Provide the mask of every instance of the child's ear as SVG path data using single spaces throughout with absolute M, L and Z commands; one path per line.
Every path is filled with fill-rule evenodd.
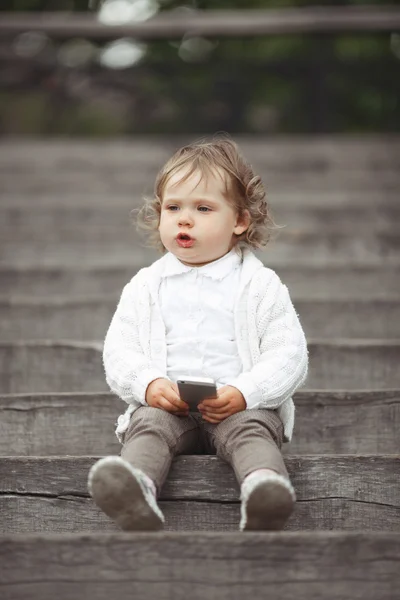
M 234 229 L 234 233 L 238 235 L 242 234 L 243 232 L 247 230 L 251 222 L 251 219 L 250 214 L 248 210 L 245 210 L 241 218 L 238 217 L 236 221 L 236 225 Z

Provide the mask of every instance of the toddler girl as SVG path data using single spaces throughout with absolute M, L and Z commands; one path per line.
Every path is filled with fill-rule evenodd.
M 216 454 L 232 466 L 241 490 L 241 530 L 276 530 L 282 528 L 293 510 L 295 496 L 280 450 L 283 442 L 291 439 L 294 422 L 293 393 L 304 383 L 308 368 L 308 354 L 305 336 L 286 287 L 272 269 L 265 267 L 251 250 L 267 245 L 273 223 L 266 200 L 262 182 L 230 139 L 220 137 L 183 147 L 172 156 L 157 176 L 154 199 L 140 208 L 137 225 L 150 232 L 150 244 L 157 247 L 164 255 L 150 266 L 140 270 L 124 288 L 105 339 L 103 357 L 107 384 L 129 406 L 119 418 L 116 434 L 122 444 L 121 455 L 104 457 L 95 463 L 89 472 L 88 489 L 96 504 L 124 530 L 157 530 L 163 528 L 164 516 L 156 502 L 174 457 L 179 454 L 201 453 Z M 187 376 L 211 376 L 216 382 L 218 398 L 204 400 L 199 407 L 200 413 L 189 413 L 188 406 L 180 397 L 176 381 Z

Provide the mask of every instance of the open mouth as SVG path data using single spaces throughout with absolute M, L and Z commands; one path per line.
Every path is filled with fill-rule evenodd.
M 191 247 L 194 243 L 196 241 L 187 234 L 182 233 L 178 235 L 176 239 L 179 246 L 186 248 Z

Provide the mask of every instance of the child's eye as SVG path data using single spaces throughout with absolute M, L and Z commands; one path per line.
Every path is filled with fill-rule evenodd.
M 177 208 L 177 206 L 176 205 L 172 205 L 167 207 L 167 210 L 171 210 Z M 206 210 L 204 211 L 211 211 L 211 209 L 207 207 L 203 206 L 199 207 L 199 210 L 204 209 Z M 202 212 L 204 212 L 203 210 Z

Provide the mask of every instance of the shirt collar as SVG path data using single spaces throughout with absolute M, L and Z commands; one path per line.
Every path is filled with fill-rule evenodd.
M 242 262 L 242 253 L 239 247 L 237 251 L 234 246 L 233 249 L 222 257 L 201 267 L 191 267 L 184 264 L 173 254 L 169 252 L 166 257 L 166 264 L 161 277 L 165 277 L 185 273 L 196 269 L 201 274 L 216 280 L 220 280 L 227 276 L 231 272 Z

